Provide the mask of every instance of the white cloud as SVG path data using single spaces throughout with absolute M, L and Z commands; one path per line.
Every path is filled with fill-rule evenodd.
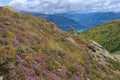
M 10 6 L 11 5 L 17 9 L 20 10 L 35 11 L 43 13 L 56 13 L 69 12 L 73 11 L 82 12 L 87 12 L 100 11 L 98 12 L 105 11 L 114 11 L 112 12 L 120 11 L 120 0 L 34 0 L 30 1 L 26 0 L 13 0 L 10 2 Z

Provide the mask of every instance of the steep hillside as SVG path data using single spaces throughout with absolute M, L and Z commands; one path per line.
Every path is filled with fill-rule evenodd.
M 55 24 L 51 23 L 47 23 L 46 21 L 42 19 L 36 18 L 30 15 L 25 15 L 10 10 L 2 7 L 0 7 L 0 79 L 3 80 L 119 80 L 120 78 L 120 66 L 119 68 L 120 63 L 107 51 L 101 46 L 92 40 L 87 42 L 85 40 L 73 35 L 66 32 L 64 32 L 58 29 Z
M 96 41 L 106 48 L 108 50 L 112 52 L 120 51 L 120 20 L 115 20 L 117 21 L 113 21 L 108 23 L 94 28 L 86 31 L 80 34 L 81 37 L 87 39 L 87 40 L 92 39 Z

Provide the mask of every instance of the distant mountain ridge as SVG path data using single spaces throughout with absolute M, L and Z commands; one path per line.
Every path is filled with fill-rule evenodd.
M 101 25 L 107 22 L 114 21 L 112 20 L 120 19 L 120 13 L 112 12 L 101 12 L 85 13 L 73 13 L 75 12 L 69 13 L 63 13 L 50 15 L 48 14 L 43 14 L 31 12 L 28 12 L 37 17 L 41 17 L 45 18 L 48 22 L 53 22 L 61 29 L 65 31 L 69 31 L 71 26 L 75 28 L 75 29 L 79 31 L 80 30 L 86 30 L 91 28 L 97 26 Z
M 52 14 L 54 15 L 48 14 L 43 14 L 35 13 L 31 13 L 37 17 L 40 17 L 41 19 L 41 17 L 46 19 L 47 22 L 53 22 L 61 29 L 65 31 L 69 31 L 71 27 L 73 27 L 77 30 L 80 30 L 85 28 L 86 27 L 80 24 L 76 21 L 72 19 L 67 17 L 60 14 L 61 15 L 57 14 Z

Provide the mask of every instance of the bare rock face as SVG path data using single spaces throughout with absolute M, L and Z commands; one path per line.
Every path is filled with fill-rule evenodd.
M 90 53 L 92 53 L 95 57 L 95 59 L 99 61 L 100 64 L 108 64 L 109 60 L 113 60 L 116 61 L 117 59 L 109 53 L 106 49 L 96 42 L 92 40 L 90 40 L 89 43 L 90 43 L 88 47 L 90 49 Z
M 3 80 L 3 76 L 0 76 L 0 80 Z
M 113 54 L 114 57 L 120 61 L 120 54 Z

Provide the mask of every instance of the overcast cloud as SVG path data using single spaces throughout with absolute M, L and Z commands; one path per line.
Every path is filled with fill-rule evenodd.
M 9 4 L 13 6 L 15 8 L 19 10 L 36 11 L 36 12 L 47 13 L 56 13 L 71 12 L 73 11 L 78 12 L 120 12 L 120 0 L 11 0 L 11 2 Z

